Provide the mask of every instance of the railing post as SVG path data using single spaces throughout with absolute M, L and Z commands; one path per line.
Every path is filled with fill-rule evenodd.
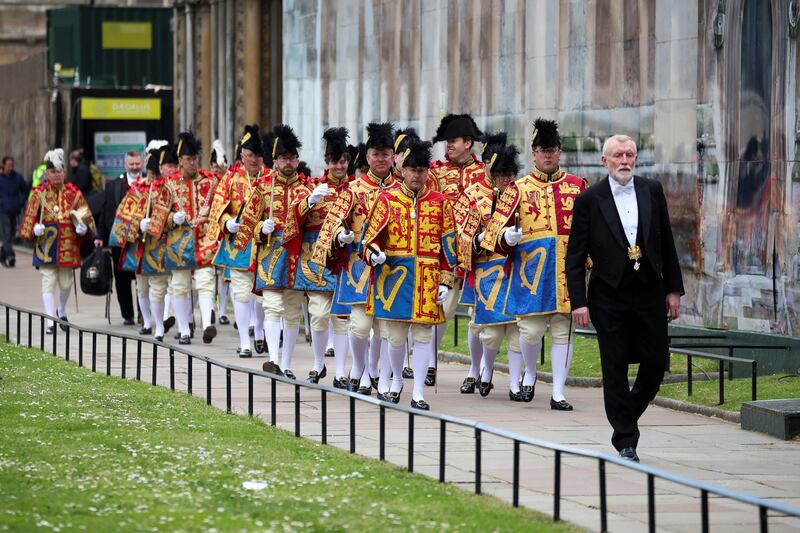
M 70 337 L 71 329 L 68 324 L 65 334 L 65 358 L 68 362 L 70 359 Z M 19 329 L 17 333 L 18 339 L 18 344 L 21 345 L 19 337 Z M 19 327 L 19 321 L 18 322 Z
M 254 378 L 252 373 L 248 373 L 248 415 L 252 417 L 254 413 Z
M 445 457 L 446 435 L 446 423 L 443 418 L 440 422 L 440 439 L 439 462 L 439 482 L 444 484 L 445 480 Z
M 141 339 L 137 339 L 136 367 L 136 380 L 139 381 L 141 380 L 141 367 L 142 347 L 142 343 Z
M 545 338 L 546 337 L 542 336 L 540 354 L 540 364 L 543 365 L 545 364 Z
M 21 336 L 21 312 L 18 308 L 16 311 L 16 327 L 17 341 L 17 345 L 22 345 Z M 68 355 L 68 351 L 67 354 L 67 359 L 69 359 Z
M 277 411 L 276 400 L 276 382 L 274 378 L 270 378 L 271 380 L 271 425 L 276 426 Z
M 54 356 L 57 355 L 57 340 L 58 332 L 60 329 L 60 324 L 58 324 L 54 322 L 54 326 L 52 347 L 52 353 Z M 7 340 L 10 344 L 10 337 L 6 336 Z
M 605 461 L 604 459 L 599 459 L 598 467 L 599 469 L 600 513 L 601 525 L 601 532 L 605 532 L 608 531 L 607 522 L 607 513 L 606 490 L 606 484 Z
M 561 450 L 555 450 L 554 477 L 554 505 L 553 520 L 557 522 L 560 521 L 560 505 L 561 483 Z
M 454 346 L 458 346 L 458 314 L 454 314 Z
M 757 401 L 757 361 L 753 360 L 752 362 L 751 393 L 751 397 L 752 401 Z
M 92 372 L 96 372 L 96 358 L 97 340 L 97 336 L 96 332 L 92 332 L 92 346 L 91 369 Z
M 351 395 L 349 398 L 349 411 L 350 433 L 350 453 L 354 454 L 356 450 L 356 438 L 355 434 L 356 430 L 355 402 L 355 398 Z
M 514 507 L 519 507 L 519 466 L 520 444 L 518 440 L 513 440 L 513 490 L 512 503 Z
M 5 306 L 5 312 L 6 332 L 5 336 L 6 338 L 6 342 L 10 344 L 11 343 L 10 332 L 10 308 L 7 306 Z
M 654 474 L 648 474 L 648 511 L 649 533 L 655 533 L 656 529 L 655 502 Z
M 759 506 L 759 513 L 760 533 L 768 533 L 768 512 L 767 508 L 763 506 Z
M 687 354 L 687 394 L 690 398 L 693 392 L 692 369 L 692 356 L 689 354 Z
M 327 445 L 327 391 L 321 388 L 321 441 L 323 445 Z
M 300 385 L 295 383 L 295 436 L 299 437 L 301 433 L 300 430 Z
M 414 445 L 414 414 L 409 411 L 408 434 L 408 471 L 413 473 L 413 469 L 414 465 L 413 463 Z
M 28 318 L 28 347 L 32 347 L 32 316 L 29 312 L 27 316 Z
M 226 370 L 226 412 L 231 413 L 232 402 L 231 387 L 231 371 L 228 367 Z
M 211 363 L 207 359 L 206 364 L 206 375 L 207 401 L 207 405 L 211 405 L 212 401 L 212 394 L 211 389 L 212 385 L 211 372 Z
M 121 370 L 121 378 L 125 380 L 126 374 L 127 352 L 127 339 L 123 337 L 122 342 L 122 347 Z
M 175 378 L 174 355 L 174 350 L 170 348 L 169 352 L 170 378 L 170 389 L 174 391 L 175 389 Z
M 111 335 L 106 335 L 107 342 L 106 343 L 106 355 L 107 353 L 106 362 L 106 375 L 111 376 Z
M 475 428 L 475 443 L 476 449 L 475 454 L 475 493 L 480 495 L 481 491 L 481 484 L 482 466 L 481 462 L 482 444 L 482 436 L 480 428 Z
M 154 343 L 152 346 L 152 370 L 151 383 L 154 387 L 157 383 L 157 355 L 158 345 Z
M 385 461 L 385 407 L 382 405 L 380 405 L 379 410 L 379 461 Z
M 83 367 L 83 331 L 79 329 L 78 336 L 78 365 L 79 367 Z
M 709 524 L 708 501 L 708 493 L 705 489 L 701 489 L 701 529 L 702 533 L 709 533 Z
M 187 391 L 189 395 L 192 395 L 193 385 L 193 358 L 187 354 Z
M 724 402 L 724 386 L 725 388 L 724 381 L 724 363 L 721 359 L 719 362 L 719 405 L 722 405 Z
M 44 316 L 40 316 L 40 348 L 43 352 L 44 350 L 45 334 L 45 320 Z

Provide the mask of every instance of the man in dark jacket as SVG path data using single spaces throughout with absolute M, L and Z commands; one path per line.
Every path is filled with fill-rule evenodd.
M 12 157 L 4 156 L 2 162 L 2 167 L 0 171 L 0 264 L 7 267 L 15 267 L 15 255 L 12 245 L 13 237 L 15 233 L 17 217 L 24 205 L 28 190 L 27 184 L 22 176 L 14 170 L 14 161 Z
M 95 242 L 96 246 L 108 246 L 109 236 L 115 217 L 117 209 L 123 198 L 134 182 L 142 176 L 143 158 L 138 150 L 126 152 L 125 163 L 126 171 L 117 178 L 107 183 L 105 187 L 103 203 L 99 213 L 94 213 L 97 227 L 98 238 Z M 131 282 L 135 280 L 135 273 L 119 269 L 122 248 L 112 246 L 112 254 L 115 265 L 115 288 L 121 312 L 125 325 L 135 325 L 135 320 Z

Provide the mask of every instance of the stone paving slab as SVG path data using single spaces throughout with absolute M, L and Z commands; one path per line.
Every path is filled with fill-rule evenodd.
M 641 421 L 640 456 L 645 463 L 687 477 L 800 507 L 800 441 L 784 441 L 765 435 L 745 431 L 728 422 L 651 406 Z M 535 438 L 603 452 L 613 452 L 600 389 L 568 388 L 568 398 L 576 407 L 574 412 L 558 412 L 549 410 L 550 385 L 539 381 L 532 404 L 514 404 L 507 399 L 507 375 L 496 374 L 494 391 L 486 398 L 458 393 L 467 368 L 459 364 L 439 363 L 439 387 L 426 389 L 426 397 L 434 409 L 449 415 L 475 420 Z M 562 455 L 561 518 L 592 530 L 600 529 L 598 465 L 595 460 Z M 617 531 L 640 531 L 647 527 L 646 476 L 614 465 L 607 465 L 606 481 L 609 529 Z M 551 515 L 553 510 L 553 451 L 524 446 L 520 447 L 520 503 Z M 656 480 L 657 529 L 678 532 L 699 530 L 700 493 L 691 488 Z M 511 442 L 483 433 L 481 442 L 482 492 L 512 501 L 513 448 Z M 449 425 L 446 434 L 446 479 L 471 492 L 475 486 L 475 430 Z M 18 268 L 0 270 L 0 301 L 40 310 L 40 277 L 21 254 Z M 439 422 L 415 416 L 414 471 L 439 478 Z M 712 530 L 751 531 L 757 527 L 757 510 L 728 500 L 709 497 Z M 232 365 L 260 370 L 264 356 L 246 360 L 234 356 L 239 337 L 231 326 L 218 326 L 219 335 L 210 346 L 198 341 L 189 347 L 192 351 Z M 327 443 L 348 450 L 350 446 L 350 399 L 327 393 Z M 379 451 L 378 408 L 356 401 L 356 452 L 377 459 Z M 405 467 L 408 463 L 408 414 L 386 411 L 386 461 Z M 321 393 L 300 389 L 300 435 L 321 442 Z M 76 312 L 72 300 L 67 311 L 70 320 L 85 327 L 110 329 L 103 316 L 104 298 L 79 295 L 80 312 Z M 276 423 L 279 428 L 295 432 L 294 385 L 276 383 Z M 271 422 L 271 395 L 269 379 L 257 376 L 253 379 L 255 416 Z M 248 379 L 243 373 L 231 373 L 231 409 L 245 415 L 248 407 Z M 212 366 L 211 404 L 224 410 L 227 406 L 226 371 Z M 301 335 L 295 352 L 293 371 L 302 378 L 311 367 L 312 353 Z M 192 364 L 192 394 L 205 399 L 207 392 L 206 363 L 197 361 Z M 186 356 L 175 353 L 174 380 L 176 390 L 187 392 L 189 382 Z M 156 383 L 170 386 L 170 362 L 167 348 L 157 350 Z M 126 341 L 125 378 L 136 378 L 136 341 Z M 149 383 L 153 376 L 152 348 L 142 345 L 140 376 Z M 122 341 L 113 340 L 110 358 L 111 375 L 122 375 Z M 770 516 L 771 531 L 787 531 L 800 529 L 800 520 Z M 107 367 L 107 342 L 101 335 L 97 340 L 96 369 L 105 374 Z M 112 330 L 135 335 L 137 328 L 122 326 L 116 302 L 112 299 Z M 91 367 L 91 335 L 84 336 L 83 365 Z M 78 340 L 75 331 L 70 334 L 70 359 L 78 360 Z M 56 339 L 60 356 L 64 354 L 66 335 L 59 331 Z M 32 342 L 39 347 L 39 321 L 33 320 Z M 11 315 L 11 340 L 16 342 L 16 317 Z M 409 402 L 412 383 L 408 381 L 401 402 Z M 27 321 L 21 321 L 22 342 L 27 344 Z M 45 336 L 45 349 L 51 350 L 53 338 Z M 5 331 L 5 314 L 0 315 L 0 331 Z M 328 385 L 333 373 L 333 359 L 325 359 L 330 364 Z

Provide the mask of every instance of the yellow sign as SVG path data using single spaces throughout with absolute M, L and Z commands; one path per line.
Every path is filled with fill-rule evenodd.
M 81 119 L 141 120 L 161 120 L 161 100 L 156 98 L 87 98 L 81 98 Z
M 149 50 L 152 48 L 152 24 L 149 22 L 102 22 L 102 49 L 126 49 Z

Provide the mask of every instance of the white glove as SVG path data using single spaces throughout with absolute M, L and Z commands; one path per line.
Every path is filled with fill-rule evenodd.
M 139 226 L 140 228 L 141 233 L 146 233 L 149 227 L 149 226 L 151 219 L 149 218 L 143 218 L 140 222 Z
M 445 285 L 439 285 L 437 299 L 437 304 L 442 305 L 445 301 L 446 300 L 449 293 L 449 289 L 450 288 Z
M 265 235 L 269 235 L 273 232 L 275 228 L 275 224 L 274 220 L 270 219 L 266 219 L 263 224 L 261 229 L 261 233 Z
M 240 226 L 240 223 L 237 222 L 235 218 L 231 218 L 226 221 L 225 226 L 227 230 L 230 234 L 234 234 L 237 233 Z
M 38 223 L 34 225 L 33 230 L 34 235 L 38 237 L 43 235 L 45 228 L 44 224 Z
M 346 231 L 338 234 L 337 239 L 340 245 L 343 246 L 354 242 L 355 236 L 352 231 Z
M 506 243 L 510 246 L 516 246 L 521 241 L 522 237 L 522 233 L 521 229 L 515 229 L 514 227 L 510 227 L 505 230 L 504 235 L 504 239 Z
M 75 225 L 75 230 L 77 234 L 82 236 L 85 235 L 88 229 L 87 225 L 82 223 L 79 223 L 76 227 Z
M 317 185 L 311 193 L 308 198 L 308 203 L 309 207 L 312 207 L 328 195 L 328 187 L 327 183 L 322 183 Z
M 486 231 L 482 232 L 477 236 L 477 243 L 480 244 L 482 243 L 485 237 L 485 232 Z
M 381 251 L 377 254 L 372 253 L 370 259 L 370 261 L 374 267 L 375 266 L 382 264 L 386 261 L 386 257 L 385 253 Z
M 175 225 L 182 225 L 186 220 L 186 213 L 182 211 L 178 211 L 180 212 L 176 212 L 173 216 L 173 221 Z

